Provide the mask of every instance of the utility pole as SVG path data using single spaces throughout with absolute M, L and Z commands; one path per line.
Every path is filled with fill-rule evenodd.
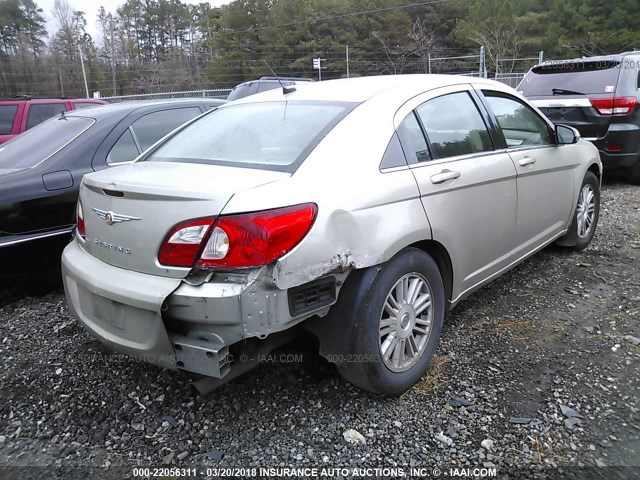
M 428 73 L 430 74 L 432 73 L 431 64 L 431 53 L 429 50 L 428 55 Z
M 346 74 L 348 79 L 350 75 L 349 68 L 349 47 L 350 46 L 346 45 Z
M 82 72 L 83 76 L 86 95 L 86 98 L 90 98 L 87 80 L 84 63 L 83 55 L 80 42 L 78 42 L 78 49 L 80 57 Z
M 480 50 L 479 69 L 479 76 L 482 77 L 486 78 L 486 77 L 485 70 L 486 72 L 485 63 L 485 53 L 484 46 L 480 46 Z
M 112 84 L 113 96 L 117 96 L 116 87 L 116 70 L 115 47 L 114 39 L 113 22 L 113 18 L 111 18 L 110 25 L 111 42 L 112 68 Z
M 62 77 L 60 68 L 58 68 L 58 79 L 61 91 L 61 96 L 64 97 L 65 95 L 64 88 L 64 84 L 62 80 Z

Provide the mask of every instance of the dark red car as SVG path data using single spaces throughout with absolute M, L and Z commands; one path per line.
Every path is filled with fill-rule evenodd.
M 104 100 L 92 99 L 43 98 L 34 98 L 27 96 L 17 96 L 9 98 L 0 98 L 0 144 L 4 143 L 19 134 L 55 115 L 60 114 L 60 112 L 106 104 Z

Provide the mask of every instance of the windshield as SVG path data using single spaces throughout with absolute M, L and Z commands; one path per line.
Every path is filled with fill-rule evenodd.
M 19 170 L 31 168 L 46 160 L 71 141 L 91 127 L 96 121 L 87 117 L 69 116 L 59 116 L 48 120 L 30 129 L 6 143 L 0 145 L 0 170 Z
M 573 62 L 559 62 L 547 65 L 542 65 L 535 67 L 526 76 L 518 88 L 524 96 L 540 96 L 567 95 L 573 92 L 584 95 L 614 93 L 617 84 L 620 67 L 620 62 L 614 61 L 575 61 Z
M 184 128 L 153 152 L 144 160 L 151 161 L 170 161 L 260 168 L 284 171 L 293 171 L 306 157 L 325 134 L 329 131 L 353 108 L 354 104 L 348 103 L 308 102 L 293 102 L 279 101 L 232 105 L 215 110 Z

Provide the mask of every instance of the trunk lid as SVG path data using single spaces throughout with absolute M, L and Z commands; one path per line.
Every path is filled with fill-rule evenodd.
M 190 269 L 163 266 L 158 263 L 157 255 L 164 238 L 172 227 L 183 221 L 195 218 L 218 216 L 234 193 L 288 178 L 291 174 L 266 170 L 168 162 L 142 162 L 126 166 L 116 167 L 85 176 L 80 193 L 86 229 L 85 250 L 95 257 L 109 264 L 126 269 L 144 273 L 180 278 L 185 277 Z

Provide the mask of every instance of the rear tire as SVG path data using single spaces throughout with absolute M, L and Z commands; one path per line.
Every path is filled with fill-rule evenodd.
M 399 253 L 382 266 L 363 298 L 356 300 L 353 310 L 355 316 L 349 324 L 349 331 L 345 333 L 348 340 L 344 353 L 336 356 L 338 371 L 350 383 L 374 393 L 387 396 L 399 395 L 409 389 L 423 376 L 436 349 L 441 332 L 445 309 L 445 297 L 442 279 L 436 263 L 427 253 L 415 248 L 408 248 Z
M 640 158 L 633 165 L 627 168 L 627 176 L 629 183 L 636 185 L 640 185 Z

